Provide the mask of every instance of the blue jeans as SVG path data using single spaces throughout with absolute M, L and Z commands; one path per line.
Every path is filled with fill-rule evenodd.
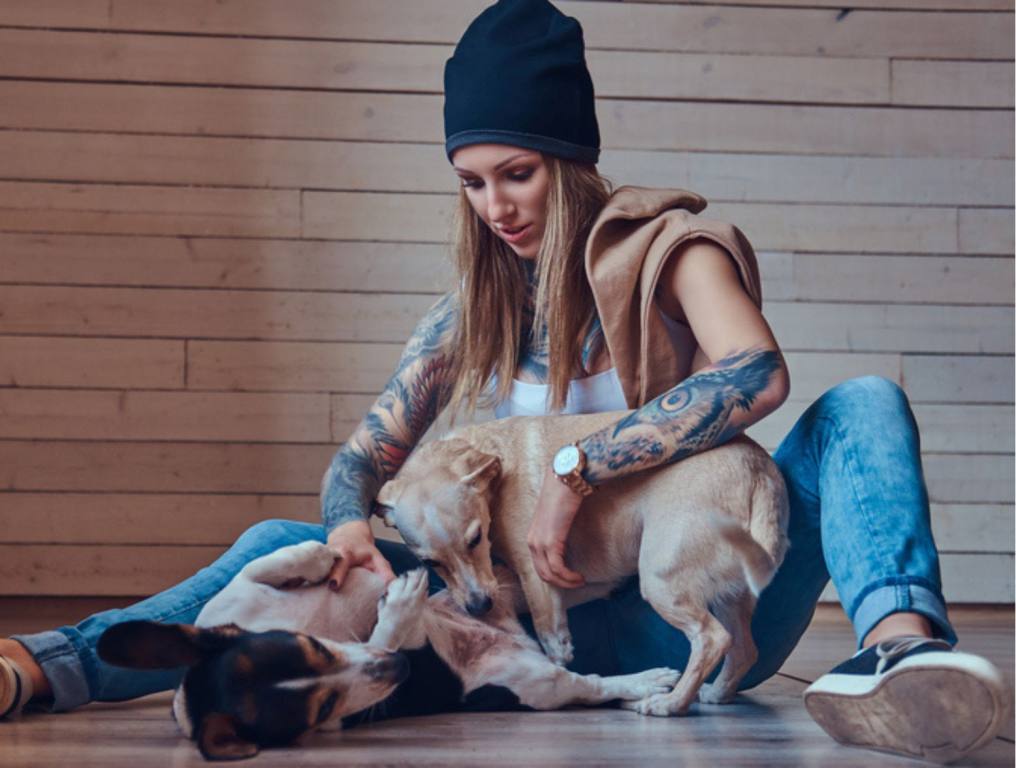
M 938 558 L 930 527 L 928 500 L 921 468 L 917 427 L 904 392 L 894 383 L 881 377 L 863 377 L 836 385 L 807 409 L 773 455 L 788 485 L 791 512 L 789 523 L 790 548 L 779 571 L 759 599 L 751 627 L 760 656 L 739 687 L 753 688 L 776 672 L 790 654 L 809 623 L 822 590 L 831 576 L 859 642 L 881 619 L 894 612 L 907 611 L 927 616 L 937 635 L 956 643 L 941 593 Z M 184 670 L 146 671 L 118 668 L 102 662 L 94 652 L 99 637 L 109 625 L 134 619 L 192 623 L 205 603 L 247 563 L 282 546 L 326 537 L 321 525 L 270 519 L 248 529 L 221 558 L 185 581 L 135 605 L 95 614 L 75 626 L 15 638 L 31 652 L 53 686 L 52 710 L 65 710 L 92 701 L 124 700 L 177 686 Z M 576 652 L 571 668 L 582 673 L 620 674 L 664 665 L 683 670 L 690 650 L 685 635 L 662 620 L 642 598 L 634 578 L 609 597 L 581 605 L 568 612 Z M 398 573 L 419 565 L 402 545 L 378 542 Z M 442 676 L 442 665 L 422 664 L 420 676 L 435 675 L 422 688 L 455 684 Z

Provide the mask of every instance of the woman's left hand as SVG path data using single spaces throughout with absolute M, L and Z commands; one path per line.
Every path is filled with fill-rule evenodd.
M 544 581 L 561 588 L 576 588 L 585 584 L 585 579 L 581 574 L 568 568 L 563 560 L 569 531 L 583 498 L 569 488 L 557 478 L 549 467 L 543 481 L 537 503 L 535 513 L 528 532 L 527 541 L 537 572 Z

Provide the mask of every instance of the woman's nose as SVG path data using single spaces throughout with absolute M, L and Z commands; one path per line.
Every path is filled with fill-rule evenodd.
M 503 192 L 491 185 L 488 189 L 487 205 L 488 211 L 488 220 L 492 222 L 500 222 L 508 219 L 513 212 L 513 204 Z

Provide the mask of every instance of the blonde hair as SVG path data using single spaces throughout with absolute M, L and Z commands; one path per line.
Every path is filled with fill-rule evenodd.
M 523 308 L 527 300 L 527 278 L 522 259 L 480 219 L 460 187 L 453 232 L 453 256 L 458 275 L 459 319 L 452 348 L 452 391 L 449 410 L 453 415 L 464 404 L 469 412 L 474 411 L 493 375 L 498 385 L 491 398 L 496 401 L 507 398 L 524 343 Z M 548 335 L 549 407 L 556 411 L 563 408 L 572 376 L 581 365 L 582 344 L 597 315 L 584 264 L 585 244 L 592 226 L 611 194 L 613 185 L 592 166 L 543 154 L 549 177 L 546 223 L 535 266 L 538 289 L 535 299 L 535 316 L 529 333 L 538 334 L 545 321 Z

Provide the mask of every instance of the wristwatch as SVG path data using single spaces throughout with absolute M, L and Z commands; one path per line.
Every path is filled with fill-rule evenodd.
M 586 457 L 582 449 L 578 447 L 577 443 L 572 443 L 564 446 L 558 450 L 553 459 L 552 468 L 557 478 L 574 492 L 582 496 L 587 496 L 595 490 L 595 486 L 592 485 L 581 475 L 586 466 Z

